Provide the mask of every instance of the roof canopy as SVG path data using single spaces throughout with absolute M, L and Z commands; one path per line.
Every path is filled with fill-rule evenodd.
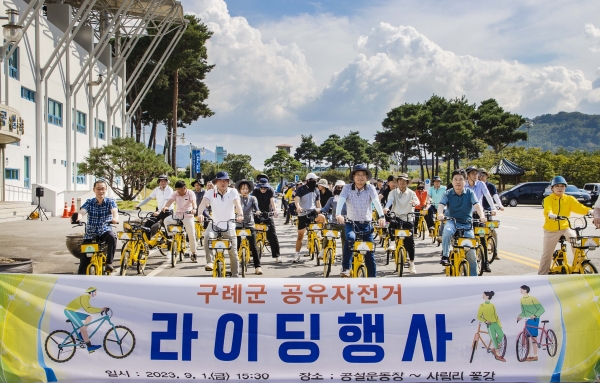
M 525 169 L 510 161 L 506 159 L 501 159 L 498 165 L 494 166 L 490 169 L 490 173 L 493 174 L 503 176 L 520 176 L 525 174 Z

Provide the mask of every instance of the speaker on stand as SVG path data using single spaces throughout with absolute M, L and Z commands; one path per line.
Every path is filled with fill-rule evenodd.
M 38 203 L 36 208 L 31 212 L 27 219 L 34 219 L 38 217 L 39 217 L 42 222 L 44 216 L 48 221 L 48 218 L 45 213 L 41 207 L 41 199 L 44 195 L 44 188 L 40 186 L 37 186 L 35 194 L 38 199 Z

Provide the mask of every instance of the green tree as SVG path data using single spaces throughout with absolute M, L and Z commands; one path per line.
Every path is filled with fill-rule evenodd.
M 251 160 L 251 156 L 247 155 L 237 154 L 228 154 L 224 159 L 222 166 L 223 170 L 228 172 L 230 178 L 235 181 L 239 180 L 244 179 L 252 178 L 255 170 L 250 164 Z
M 371 165 L 372 164 L 375 168 L 375 172 L 374 177 L 377 178 L 379 177 L 379 171 L 389 169 L 391 161 L 390 160 L 390 156 L 382 151 L 381 150 L 379 143 L 375 142 L 367 147 L 366 154 L 368 158 L 367 164 Z
M 79 174 L 87 174 L 107 180 L 114 192 L 123 200 L 133 200 L 143 188 L 145 184 L 159 175 L 170 171 L 170 167 L 166 164 L 162 155 L 157 155 L 152 149 L 146 148 L 144 144 L 136 142 L 134 138 L 114 138 L 111 144 L 98 148 L 90 149 L 89 154 L 78 167 Z
M 330 164 L 330 169 L 335 169 L 351 161 L 351 156 L 349 152 L 344 148 L 342 140 L 339 135 L 332 134 L 320 145 L 319 150 L 319 156 L 321 160 Z
M 346 163 L 350 169 L 356 164 L 365 163 L 369 160 L 366 152 L 369 145 L 368 141 L 365 139 L 360 137 L 360 133 L 357 131 L 351 131 L 349 134 L 342 138 L 342 146 L 349 154 L 346 159 Z
M 264 166 L 265 166 L 264 170 L 272 180 L 278 180 L 282 178 L 285 178 L 289 180 L 293 179 L 295 173 L 302 169 L 302 164 L 284 150 L 280 149 L 271 157 L 264 161 Z
M 399 107 L 393 108 L 382 122 L 383 130 L 376 133 L 375 137 L 375 141 L 379 144 L 382 151 L 393 156 L 401 167 L 402 171 L 406 172 L 408 165 L 408 159 L 417 155 L 416 140 L 416 135 L 419 125 L 419 115 L 421 111 L 421 105 L 405 103 Z
M 299 161 L 303 161 L 307 163 L 308 167 L 312 169 L 312 163 L 317 161 L 319 157 L 319 148 L 313 140 L 313 135 L 301 135 L 301 144 L 297 147 L 295 151 L 294 158 Z
M 486 144 L 493 148 L 494 152 L 498 153 L 510 144 L 527 139 L 527 133 L 517 130 L 527 122 L 522 116 L 504 111 L 503 107 L 500 107 L 495 99 L 489 99 L 481 102 L 474 115 L 477 125 L 477 136 L 483 139 Z

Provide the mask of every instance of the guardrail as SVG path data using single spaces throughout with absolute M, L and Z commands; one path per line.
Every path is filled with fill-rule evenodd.
M 32 198 L 32 190 L 28 188 L 10 185 L 5 185 L 5 201 L 16 201 L 31 202 Z

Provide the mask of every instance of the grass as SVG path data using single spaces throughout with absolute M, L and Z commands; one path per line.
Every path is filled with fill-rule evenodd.
M 135 210 L 135 206 L 140 203 L 138 202 L 140 201 L 117 201 L 117 205 L 120 210 Z M 151 211 L 155 211 L 157 206 L 157 200 L 153 199 L 143 206 L 142 205 L 142 210 Z

